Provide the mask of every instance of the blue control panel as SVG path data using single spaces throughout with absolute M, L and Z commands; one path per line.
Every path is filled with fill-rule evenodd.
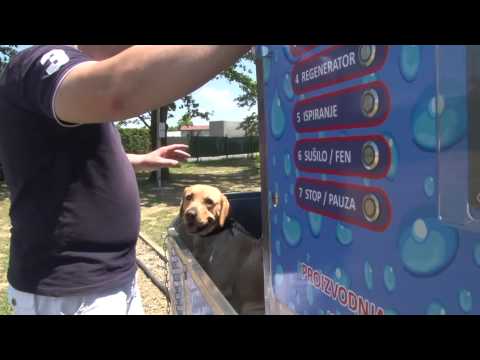
M 256 47 L 263 69 L 263 103 L 266 150 L 264 156 L 267 173 L 268 211 L 269 240 L 271 252 L 266 280 L 272 295 L 267 301 L 276 302 L 270 309 L 282 308 L 297 314 L 480 314 L 480 223 L 475 202 L 475 139 L 471 133 L 476 125 L 474 90 L 476 84 L 476 54 L 466 46 L 306 45 L 277 45 Z

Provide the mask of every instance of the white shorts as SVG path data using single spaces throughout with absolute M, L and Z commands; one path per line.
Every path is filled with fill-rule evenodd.
M 51 297 L 22 292 L 10 286 L 8 290 L 8 301 L 13 308 L 15 315 L 144 315 L 144 310 L 136 278 L 134 277 L 132 281 L 128 282 L 125 286 L 103 293 L 92 294 L 84 296 Z

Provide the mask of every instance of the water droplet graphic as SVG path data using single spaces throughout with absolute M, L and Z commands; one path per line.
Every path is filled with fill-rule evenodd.
M 307 287 L 306 293 L 308 305 L 312 306 L 314 302 L 314 289 L 312 285 L 308 284 Z
M 291 173 L 292 168 L 292 164 L 290 156 L 291 155 L 287 153 L 284 157 L 284 170 L 286 175 L 289 176 Z
M 470 291 L 464 289 L 460 291 L 459 296 L 459 302 L 460 306 L 465 313 L 467 313 L 471 311 L 472 307 L 472 296 Z
M 290 46 L 288 45 L 283 45 L 282 47 L 283 53 L 287 59 L 288 61 L 292 63 L 296 61 L 296 57 L 294 56 L 293 55 L 290 50 Z
M 334 272 L 333 276 L 335 280 L 336 281 L 340 284 L 347 288 L 349 288 L 351 282 L 349 277 L 346 273 L 345 271 L 338 267 L 337 267 Z
M 294 96 L 294 92 L 293 92 L 291 79 L 289 73 L 286 73 L 284 77 L 283 85 L 283 89 L 286 97 L 290 100 L 292 100 Z
M 400 71 L 403 78 L 408 82 L 412 82 L 416 79 L 419 69 L 421 61 L 421 48 L 417 45 L 402 45 L 400 52 Z
M 423 220 L 426 230 L 423 229 L 423 225 L 419 226 L 421 236 L 427 233 L 426 237 L 422 240 L 418 241 L 419 237 L 417 231 L 413 229 L 413 225 L 403 230 L 399 240 L 400 257 L 407 271 L 418 276 L 432 276 L 442 271 L 449 266 L 455 257 L 458 247 L 458 233 L 454 228 L 444 225 L 434 218 L 428 218 Z M 416 237 L 412 234 L 417 232 Z
M 310 227 L 312 233 L 316 238 L 320 234 L 322 223 L 323 216 L 322 218 L 322 216 L 315 213 L 309 212 L 308 211 L 308 216 Z
M 276 93 L 272 102 L 271 117 L 271 128 L 273 136 L 277 139 L 281 138 L 284 133 L 285 129 L 286 122 L 284 113 L 282 108 L 280 99 Z
M 474 251 L 474 262 L 475 260 L 476 265 L 480 267 L 480 242 L 478 242 L 475 244 Z
M 352 240 L 353 240 L 352 231 L 351 229 L 339 222 L 338 221 L 336 228 L 336 237 L 339 242 L 343 245 L 347 245 L 351 244 Z
M 434 151 L 436 144 L 436 128 L 435 119 L 430 116 L 427 111 L 423 111 L 418 114 L 414 119 L 413 129 L 415 142 L 418 146 L 424 150 L 430 151 Z
M 384 312 L 385 315 L 398 315 L 398 312 L 396 310 L 392 309 L 386 309 Z
M 444 98 L 440 95 L 439 97 L 435 96 L 430 100 L 429 107 L 429 115 L 434 118 L 435 118 L 437 114 L 437 110 L 439 115 L 442 115 L 445 108 L 445 103 Z M 437 98 L 438 100 L 438 105 L 437 102 Z
M 398 152 L 395 140 L 394 140 L 393 136 L 385 134 L 385 138 L 391 150 L 391 165 L 389 170 L 387 174 L 387 179 L 392 180 L 393 180 L 396 174 L 399 159 L 398 158 Z
M 375 81 L 376 79 L 377 81 L 377 76 L 374 74 L 370 74 L 368 75 L 363 77 L 362 80 L 362 84 L 364 84 Z
M 268 82 L 270 75 L 271 65 L 271 61 L 270 57 L 266 56 L 268 57 L 263 57 L 262 61 L 263 69 L 263 79 L 264 83 L 268 83 Z
M 431 304 L 430 304 L 427 309 L 427 315 L 446 315 L 446 311 L 442 304 L 435 302 Z
M 364 265 L 364 276 L 366 285 L 368 290 L 372 290 L 373 288 L 373 271 L 372 267 L 368 261 L 366 261 Z
M 265 57 L 268 56 L 270 52 L 269 53 L 269 48 L 266 46 L 261 46 L 261 57 Z
M 431 110 L 432 106 L 431 103 L 434 96 L 434 89 L 430 88 L 421 96 L 418 102 L 415 106 L 412 119 L 413 138 L 417 146 L 423 150 L 432 152 L 437 150 L 437 120 Z M 440 136 L 439 142 L 442 149 L 446 149 L 456 144 L 465 136 L 466 130 L 466 118 L 465 107 L 459 99 L 451 99 L 445 101 L 444 110 L 438 119 L 440 126 L 439 132 Z
M 277 240 L 275 243 L 275 247 L 276 253 L 277 256 L 281 256 L 281 245 L 280 241 Z
M 294 247 L 298 245 L 301 239 L 301 227 L 299 222 L 295 219 L 289 216 L 284 213 L 283 216 L 282 226 L 283 232 L 284 237 L 288 245 Z
M 281 286 L 283 282 L 284 278 L 284 276 L 283 267 L 279 264 L 278 263 L 275 269 L 274 278 L 275 287 L 276 286 Z
M 424 182 L 424 189 L 425 193 L 428 197 L 432 197 L 434 195 L 435 191 L 435 183 L 434 178 L 430 176 L 431 177 L 427 177 Z
M 388 291 L 389 292 L 393 292 L 396 286 L 396 279 L 394 269 L 390 266 L 386 266 L 384 270 L 384 280 L 385 286 Z
M 273 62 L 276 63 L 278 62 L 278 54 L 276 50 L 277 49 L 271 48 L 271 50 L 273 58 Z
M 412 234 L 415 239 L 419 242 L 423 242 L 427 236 L 428 234 L 428 230 L 425 223 L 422 219 L 417 219 L 414 223 L 412 227 Z

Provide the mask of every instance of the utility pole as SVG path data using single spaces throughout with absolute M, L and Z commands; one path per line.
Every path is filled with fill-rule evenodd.
M 151 112 L 151 134 L 152 150 L 162 147 L 167 145 L 167 125 L 168 107 L 161 107 L 160 109 L 156 109 Z M 169 173 L 168 168 L 163 168 L 159 170 L 152 172 L 150 180 L 160 188 L 163 186 L 165 186 L 168 180 Z

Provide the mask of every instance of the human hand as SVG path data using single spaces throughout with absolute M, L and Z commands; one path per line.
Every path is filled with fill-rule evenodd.
M 157 170 L 161 168 L 176 167 L 180 166 L 181 162 L 185 162 L 191 155 L 185 151 L 189 150 L 188 149 L 188 145 L 180 144 L 174 144 L 162 147 L 161 147 L 149 153 L 144 154 L 140 165 L 143 170 L 152 171 Z

